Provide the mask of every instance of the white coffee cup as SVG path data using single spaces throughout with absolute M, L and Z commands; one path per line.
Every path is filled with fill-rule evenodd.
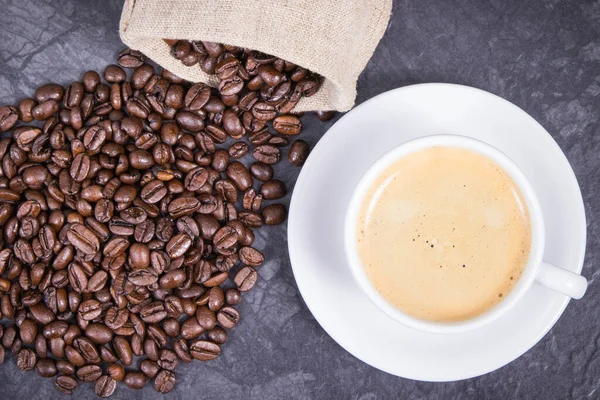
M 358 285 L 375 305 L 390 317 L 407 326 L 426 332 L 441 334 L 458 333 L 478 328 L 498 318 L 516 304 L 531 286 L 535 282 L 575 299 L 582 298 L 587 288 L 587 280 L 582 276 L 543 261 L 545 238 L 545 226 L 541 209 L 535 193 L 530 183 L 518 166 L 506 155 L 497 149 L 476 139 L 455 135 L 433 135 L 409 141 L 391 150 L 375 162 L 360 180 L 352 196 L 345 220 L 345 248 L 351 271 Z M 408 154 L 434 146 L 458 147 L 476 152 L 495 162 L 510 176 L 519 188 L 529 210 L 532 236 L 529 258 L 521 276 L 510 293 L 498 304 L 481 315 L 467 320 L 455 322 L 432 322 L 410 316 L 388 302 L 371 283 L 362 265 L 358 254 L 356 228 L 362 203 L 373 182 L 391 165 Z

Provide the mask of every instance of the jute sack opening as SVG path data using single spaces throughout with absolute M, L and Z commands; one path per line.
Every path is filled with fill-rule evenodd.
M 347 111 L 354 105 L 356 94 L 356 84 L 358 77 L 372 55 L 387 26 L 392 8 L 392 0 L 152 0 L 126 0 L 120 23 L 120 33 L 122 41 L 131 48 L 142 52 L 159 64 L 182 78 L 194 82 L 205 82 L 213 86 L 217 83 L 216 78 L 203 72 L 198 65 L 187 67 L 170 55 L 170 48 L 162 39 L 204 40 L 249 48 L 287 60 L 319 74 L 325 78 L 321 89 L 312 97 L 302 98 L 296 107 L 295 111 L 330 110 Z

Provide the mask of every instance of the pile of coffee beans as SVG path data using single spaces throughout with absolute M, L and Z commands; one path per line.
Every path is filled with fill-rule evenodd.
M 2 230 L 0 268 L 0 364 L 9 350 L 21 370 L 33 370 L 43 377 L 54 377 L 57 390 L 70 395 L 80 382 L 94 382 L 97 396 L 109 397 L 119 381 L 139 390 L 151 379 L 156 390 L 165 394 L 174 388 L 177 364 L 216 359 L 241 314 L 235 307 L 258 280 L 257 268 L 265 261 L 262 253 L 253 247 L 254 229 L 283 222 L 287 213 L 285 205 L 275 202 L 287 193 L 284 183 L 274 178 L 273 164 L 280 161 L 281 151 L 303 128 L 298 116 L 289 113 L 300 97 L 316 92 L 320 79 L 301 68 L 260 53 L 214 44 L 177 42 L 173 52 L 188 64 L 190 51 L 210 53 L 210 61 L 197 57 L 204 67 L 211 66 L 221 81 L 217 91 L 201 83 L 191 85 L 165 70 L 158 74 L 139 52 L 126 49 L 119 54 L 118 65 L 108 65 L 102 76 L 91 70 L 70 85 L 46 84 L 17 106 L 0 106 L 0 131 L 7 132 L 0 141 L 0 226 Z M 301 166 L 309 153 L 308 144 L 298 139 L 288 147 L 289 163 Z
M 273 121 L 273 126 L 276 131 L 283 134 L 292 135 L 299 133 L 302 126 L 297 116 L 289 115 L 277 116 L 278 113 L 287 114 L 294 108 L 302 97 L 309 97 L 318 92 L 322 79 L 319 75 L 292 63 L 257 51 L 205 41 L 165 40 L 171 46 L 171 55 L 187 67 L 199 66 L 206 74 L 216 74 L 219 80 L 218 90 L 224 103 L 238 113 L 242 113 L 242 121 L 244 128 L 251 132 L 261 131 L 268 121 Z M 334 111 L 316 111 L 317 116 L 323 121 L 333 119 Z

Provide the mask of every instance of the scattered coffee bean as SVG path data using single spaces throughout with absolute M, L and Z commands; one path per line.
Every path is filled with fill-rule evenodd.
M 221 350 L 219 346 L 212 342 L 204 340 L 196 340 L 191 343 L 190 348 L 190 353 L 192 356 L 194 358 L 201 361 L 207 361 L 215 359 L 219 355 Z
M 257 272 L 252 267 L 246 266 L 241 269 L 234 278 L 234 282 L 235 282 L 239 290 L 243 292 L 248 291 L 253 288 L 257 280 Z
M 285 206 L 281 204 L 273 204 L 268 206 L 267 206 L 262 210 L 261 214 L 264 220 L 264 223 L 268 225 L 274 225 L 282 223 L 286 219 L 287 213 Z
M 105 398 L 110 396 L 114 393 L 116 386 L 116 381 L 109 376 L 105 375 L 98 379 L 95 385 L 95 393 L 98 397 Z
M 322 121 L 327 121 L 332 119 L 335 115 L 335 111 L 319 111 L 315 112 L 318 118 Z
M 77 386 L 77 382 L 73 377 L 64 375 L 62 375 L 56 378 L 55 384 L 56 388 L 61 392 L 68 395 L 71 395 L 73 391 Z
M 146 377 L 140 372 L 127 372 L 124 378 L 124 383 L 129 387 L 133 389 L 140 389 L 145 385 L 146 381 Z
M 282 181 L 278 180 L 271 180 L 264 183 L 260 188 L 260 192 L 266 200 L 273 200 L 282 198 L 286 194 L 286 190 L 285 185 Z
M 31 370 L 35 367 L 37 359 L 35 353 L 30 349 L 22 349 L 18 352 L 17 361 L 17 367 L 22 370 L 27 371 Z
M 39 87 L 32 98 L 23 99 L 18 106 L 0 106 L 0 131 L 9 133 L 0 142 L 0 175 L 4 177 L 0 189 L 0 224 L 4 229 L 0 258 L 1 315 L 14 323 L 0 330 L 0 364 L 8 348 L 16 357 L 20 370 L 35 370 L 42 377 L 56 377 L 56 389 L 70 395 L 79 382 L 94 382 L 98 397 L 112 396 L 118 381 L 138 390 L 151 378 L 157 391 L 166 394 L 174 388 L 176 364 L 196 359 L 206 361 L 218 357 L 231 329 L 239 322 L 240 314 L 233 306 L 241 301 L 241 291 L 251 290 L 258 278 L 255 268 L 264 262 L 263 253 L 251 247 L 254 240 L 253 228 L 284 222 L 287 212 L 282 204 L 263 205 L 263 200 L 278 200 L 287 194 L 284 183 L 274 178 L 273 165 L 281 160 L 281 148 L 289 145 L 288 135 L 298 135 L 303 127 L 299 116 L 289 113 L 302 97 L 315 94 L 321 79 L 304 69 L 270 56 L 217 43 L 176 41 L 172 54 L 187 65 L 198 65 L 219 78 L 218 90 L 201 83 L 192 85 L 166 71 L 157 74 L 141 53 L 127 48 L 118 54 L 117 64 L 107 66 L 101 75 L 91 70 L 66 87 L 52 83 Z M 297 139 L 287 153 L 291 164 L 301 165 L 308 153 L 308 144 Z M 123 368 L 133 366 L 134 356 L 147 356 L 139 365 L 140 372 Z M 237 288 L 223 289 L 232 269 Z M 42 127 L 26 125 L 34 120 L 44 122 Z M 256 161 L 248 168 L 249 152 Z M 133 68 L 129 81 L 124 68 Z
M 154 386 L 156 390 L 160 393 L 166 393 L 170 392 L 173 388 L 175 384 L 176 379 L 175 377 L 175 373 L 169 370 L 161 370 L 156 377 L 154 382 Z
M 288 160 L 291 165 L 298 166 L 302 166 L 306 160 L 308 156 L 309 152 L 309 147 L 308 143 L 302 140 L 295 140 L 291 145 L 288 154 Z

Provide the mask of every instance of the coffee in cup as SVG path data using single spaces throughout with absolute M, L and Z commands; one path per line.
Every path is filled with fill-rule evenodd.
M 406 142 L 393 149 L 374 162 L 359 181 L 350 200 L 345 220 L 344 245 L 352 274 L 359 287 L 372 303 L 390 317 L 409 327 L 436 334 L 454 334 L 482 327 L 498 318 L 515 306 L 534 283 L 579 300 L 587 289 L 587 280 L 580 275 L 544 261 L 544 246 L 546 231 L 542 209 L 532 185 L 517 164 L 493 146 L 475 139 L 456 135 L 432 135 Z
M 368 277 L 375 288 L 393 306 L 414 317 L 428 321 L 449 322 L 466 320 L 481 314 L 498 304 L 514 287 L 527 263 L 531 244 L 531 228 L 528 209 L 519 188 L 508 174 L 497 164 L 482 154 L 459 147 L 435 146 L 414 152 L 396 161 L 382 172 L 370 186 L 361 205 L 356 230 L 358 255 Z

